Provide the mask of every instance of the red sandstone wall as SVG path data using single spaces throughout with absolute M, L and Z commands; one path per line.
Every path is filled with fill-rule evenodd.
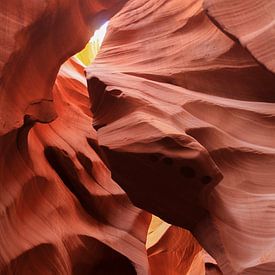
M 190 275 L 211 274 L 274 274 L 275 266 L 274 194 L 275 136 L 274 16 L 275 10 L 274 1 L 185 0 L 73 1 L 27 1 L 13 0 L 0 3 L 1 26 L 0 76 L 0 274 L 145 274 Z M 83 66 L 74 59 L 65 60 L 84 47 L 92 33 L 99 25 L 113 14 L 105 42 L 94 64 L 86 69 L 87 85 Z M 208 253 L 204 252 L 191 234 L 184 229 L 189 229 Z M 151 212 L 167 222 L 152 220 Z

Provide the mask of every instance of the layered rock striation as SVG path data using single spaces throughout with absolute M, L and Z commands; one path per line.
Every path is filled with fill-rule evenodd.
M 93 65 L 86 69 L 94 119 L 94 126 L 98 132 L 98 141 L 109 164 L 113 177 L 128 194 L 134 204 L 155 214 L 168 222 L 191 230 L 202 245 L 215 259 L 224 274 L 272 274 L 274 270 L 274 229 L 272 222 L 274 215 L 274 194 L 275 134 L 275 94 L 275 78 L 272 65 L 274 52 L 273 45 L 274 2 L 246 1 L 202 1 L 198 0 L 184 1 L 133 1 L 129 2 L 110 22 L 107 36 Z
M 14 0 L 0 3 L 1 26 L 0 85 L 0 273 L 5 274 L 176 274 L 198 275 L 203 274 L 274 274 L 275 262 L 274 196 L 275 134 L 274 16 L 275 10 L 274 1 L 183 0 L 75 1 L 27 1 Z M 95 29 L 112 16 L 105 41 L 93 64 L 84 70 L 84 66 L 72 56 L 84 47 Z

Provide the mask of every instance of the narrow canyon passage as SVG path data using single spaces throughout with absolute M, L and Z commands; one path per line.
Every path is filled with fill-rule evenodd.
M 275 160 L 275 0 L 233 0 L 78 0 L 22 1 L 0 1 L 1 26 L 0 81 L 0 275 L 58 274 L 95 274 L 209 275 L 216 274 L 235 275 L 275 275 L 275 174 L 274 170 Z

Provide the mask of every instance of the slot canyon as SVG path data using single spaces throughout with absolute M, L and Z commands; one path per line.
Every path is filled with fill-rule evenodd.
M 0 0 L 0 238 L 0 275 L 264 275 L 275 275 L 275 0 Z

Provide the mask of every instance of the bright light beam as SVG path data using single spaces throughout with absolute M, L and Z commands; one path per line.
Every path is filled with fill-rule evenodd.
M 106 34 L 107 29 L 109 21 L 108 21 L 102 25 L 98 30 L 96 30 L 94 34 L 91 38 L 89 42 L 93 43 L 94 42 L 98 42 L 100 45 L 100 47 L 102 43 Z
M 95 31 L 93 36 L 91 38 L 88 43 L 82 51 L 76 54 L 76 56 L 83 64 L 87 66 L 90 65 L 95 58 L 99 51 L 103 41 L 106 34 L 109 21 L 108 21 L 102 25 L 99 29 Z

